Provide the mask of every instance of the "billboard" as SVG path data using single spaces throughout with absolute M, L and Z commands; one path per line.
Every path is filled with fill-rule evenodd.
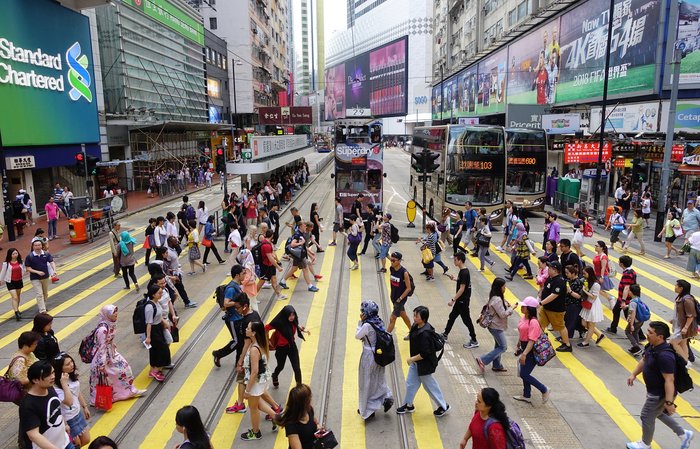
M 681 46 L 682 56 L 680 70 L 679 85 L 689 87 L 688 85 L 700 85 L 700 70 L 697 65 L 700 64 L 700 0 L 685 0 L 687 1 L 676 2 L 677 8 L 677 40 Z M 674 40 L 671 32 L 668 39 L 668 55 L 667 60 L 671 61 Z M 671 80 L 671 74 L 672 70 L 669 70 L 665 80 L 668 85 Z
M 345 64 L 339 64 L 325 70 L 325 97 L 324 120 L 329 121 L 345 117 Z
M 460 72 L 457 77 L 458 103 L 459 105 L 458 116 L 471 115 L 476 115 L 477 111 L 477 104 L 479 97 L 480 87 L 478 77 L 477 66 L 472 66 Z
M 326 69 L 326 102 L 329 104 L 329 96 L 333 95 L 336 106 L 335 114 L 332 114 L 332 98 L 329 106 L 326 107 L 325 120 L 331 120 L 341 118 L 364 117 L 379 117 L 407 115 L 408 36 L 405 36 L 369 51 L 355 56 L 339 64 Z
M 141 11 L 147 16 L 174 31 L 187 39 L 204 47 L 204 27 L 202 23 L 194 19 L 179 7 L 174 5 L 167 0 L 122 0 L 122 2 L 132 7 Z
M 436 85 L 438 86 L 433 86 L 432 90 L 431 99 L 431 107 L 432 119 L 439 119 L 442 111 L 442 106 L 441 85 Z
M 547 134 L 553 135 L 558 134 L 573 134 L 580 131 L 580 114 L 576 113 L 568 113 L 566 114 L 544 114 L 541 118 L 541 126 Z
M 560 52 L 561 54 L 559 18 L 555 19 L 536 29 L 508 47 L 508 72 L 507 93 L 508 103 L 523 104 L 549 104 L 554 103 L 559 80 L 559 70 L 561 63 Z
M 674 123 L 675 132 L 683 132 L 696 134 L 700 133 L 700 101 L 678 101 L 676 109 Z M 663 104 L 661 119 L 662 127 L 666 127 L 668 121 L 669 105 L 669 101 L 664 101 Z
M 49 0 L 34 0 L 30 9 L 24 0 L 5 0 L 0 18 L 0 112 L 0 129 L 4 146 L 26 146 L 89 143 L 100 142 L 94 74 L 94 64 L 90 36 L 89 18 Z
M 507 50 L 503 49 L 484 58 L 478 65 L 478 90 L 476 106 L 476 112 L 480 115 L 492 114 L 505 112 L 506 92 L 506 72 Z
M 637 133 L 644 132 L 651 133 L 659 131 L 658 123 L 659 119 L 660 107 L 659 102 L 653 102 L 651 103 L 644 103 L 612 106 L 606 109 L 607 120 L 606 125 L 606 132 L 629 133 Z M 591 108 L 589 129 L 591 133 L 596 133 L 600 131 L 602 110 L 599 106 Z
M 657 0 L 616 0 L 613 15 L 613 22 L 609 76 L 608 95 L 616 97 L 627 96 L 631 93 L 650 93 L 654 91 L 657 77 L 656 57 L 662 10 L 662 3 Z M 602 97 L 607 36 L 609 4 L 608 0 L 590 0 L 560 17 L 561 42 L 561 58 L 559 78 L 556 95 L 556 103 L 574 102 Z

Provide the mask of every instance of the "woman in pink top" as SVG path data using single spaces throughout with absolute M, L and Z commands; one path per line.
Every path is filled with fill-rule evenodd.
M 58 237 L 56 232 L 57 224 L 59 213 L 59 207 L 55 202 L 53 196 L 51 196 L 45 206 L 45 210 L 47 215 L 48 229 L 48 237 L 50 241 Z
M 460 449 L 465 449 L 468 441 L 472 439 L 472 449 L 506 449 L 507 445 L 507 438 L 505 429 L 510 427 L 509 419 L 506 413 L 505 406 L 501 400 L 499 394 L 495 389 L 486 387 L 482 389 L 477 395 L 475 406 L 475 412 L 464 436 L 460 443 Z
M 547 403 L 551 390 L 531 375 L 536 365 L 533 350 L 535 341 L 540 337 L 542 330 L 537 319 L 537 309 L 539 302 L 535 298 L 530 296 L 525 298 L 521 303 L 521 311 L 523 315 L 517 327 L 519 335 L 519 348 L 516 353 L 519 357 L 519 361 L 520 365 L 519 374 L 523 382 L 523 394 L 512 398 L 523 402 L 532 403 L 531 396 L 531 387 L 533 386 L 539 390 L 542 394 L 542 402 Z

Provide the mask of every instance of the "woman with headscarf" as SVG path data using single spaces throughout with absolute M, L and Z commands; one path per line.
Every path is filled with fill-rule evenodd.
M 95 348 L 95 353 L 90 366 L 90 404 L 95 405 L 96 386 L 99 384 L 100 376 L 105 377 L 107 382 L 113 389 L 113 402 L 142 396 L 146 391 L 137 389 L 133 384 L 134 378 L 130 365 L 116 349 L 114 338 L 116 334 L 116 322 L 118 318 L 118 308 L 114 305 L 106 305 L 101 309 L 99 322 L 94 334 Z
M 130 289 L 129 277 L 133 282 L 138 293 L 140 288 L 135 275 L 134 269 L 136 262 L 136 258 L 134 254 L 134 246 L 137 242 L 129 233 L 128 231 L 122 231 L 120 236 L 121 238 L 118 248 L 119 252 L 119 262 L 125 284 L 125 289 Z
M 363 349 L 359 365 L 359 405 L 358 412 L 365 421 L 375 417 L 375 411 L 382 407 L 386 413 L 394 403 L 393 395 L 386 383 L 385 368 L 374 361 L 374 352 L 377 332 L 386 332 L 382 320 L 378 317 L 379 307 L 373 300 L 362 301 L 360 319 L 356 333 L 356 339 L 363 341 Z
M 289 358 L 297 385 L 302 384 L 302 375 L 300 366 L 299 353 L 295 340 L 295 335 L 305 341 L 303 333 L 310 334 L 304 327 L 300 325 L 297 313 L 293 306 L 287 305 L 276 315 L 270 323 L 265 326 L 266 331 L 274 330 L 275 331 L 271 336 L 270 341 L 275 345 L 275 357 L 277 361 L 277 365 L 272 374 L 273 387 L 278 389 L 279 385 L 278 376 L 285 367 L 286 359 Z
M 504 277 L 508 280 L 512 280 L 521 265 L 525 267 L 527 275 L 522 277 L 525 279 L 533 279 L 532 273 L 529 261 L 531 252 L 530 247 L 528 244 L 528 235 L 525 226 L 521 220 L 518 220 L 515 226 L 515 236 L 513 240 L 512 246 L 515 253 L 511 267 L 508 270 L 509 274 Z

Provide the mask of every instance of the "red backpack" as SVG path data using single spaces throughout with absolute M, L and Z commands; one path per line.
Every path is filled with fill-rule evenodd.
M 593 235 L 593 230 L 592 226 L 588 221 L 584 221 L 583 224 L 583 235 L 586 237 L 592 237 Z

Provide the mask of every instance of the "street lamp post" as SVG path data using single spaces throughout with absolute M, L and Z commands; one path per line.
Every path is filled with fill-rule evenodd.
M 8 241 L 15 241 L 15 233 L 13 221 L 13 215 L 12 204 L 8 195 L 9 193 L 8 189 L 9 185 L 7 178 L 5 158 L 1 131 L 0 134 L 0 173 L 2 180 L 3 213 L 4 220 L 6 229 L 8 233 Z

